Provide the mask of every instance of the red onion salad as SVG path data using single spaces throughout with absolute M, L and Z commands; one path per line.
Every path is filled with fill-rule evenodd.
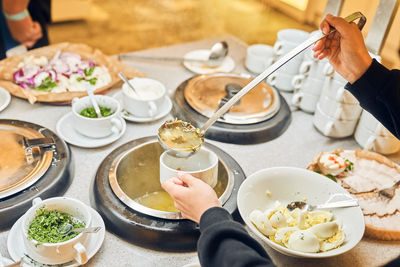
M 73 79 L 78 82 L 87 81 L 92 85 L 96 85 L 97 79 L 93 74 L 94 70 L 97 66 L 93 60 L 83 60 L 79 54 L 58 51 L 54 57 L 50 60 L 49 60 L 44 57 L 40 57 L 36 58 L 32 56 L 26 58 L 19 65 L 20 68 L 13 74 L 13 78 L 14 82 L 25 89 L 31 89 L 49 92 L 59 85 L 61 79 L 65 84 L 65 79 Z M 82 83 L 82 90 L 85 90 L 84 83 Z M 64 91 L 69 91 L 66 87 Z

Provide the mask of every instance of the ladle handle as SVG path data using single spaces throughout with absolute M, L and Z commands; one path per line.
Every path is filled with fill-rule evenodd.
M 214 114 L 200 129 L 203 132 L 207 131 L 208 128 L 213 124 L 232 107 L 235 103 L 256 86 L 266 78 L 298 54 L 316 42 L 327 36 L 321 31 L 319 31 L 279 59 L 260 74 L 251 81 L 244 87 L 225 104 L 218 110 Z M 365 24 L 366 20 L 365 16 L 360 12 L 356 12 L 344 18 L 347 22 L 351 22 L 359 18 L 358 26 L 361 30 Z M 333 27 L 328 35 L 336 30 Z

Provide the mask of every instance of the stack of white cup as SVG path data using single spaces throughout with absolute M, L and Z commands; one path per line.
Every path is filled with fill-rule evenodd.
M 323 69 L 326 78 L 322 90 L 320 98 L 317 105 L 314 117 L 314 124 L 318 130 L 319 130 L 326 136 L 338 138 L 350 136 L 354 133 L 358 120 L 362 111 L 362 109 L 357 100 L 353 95 L 344 88 L 347 82 L 341 75 L 334 71 L 330 64 L 328 62 Z M 380 57 L 372 54 L 370 55 L 380 61 Z
M 291 82 L 293 78 L 298 72 L 300 66 L 303 60 L 304 52 L 302 52 L 284 65 L 279 69 L 272 74 L 267 78 L 267 83 L 272 86 L 273 86 L 282 91 L 291 92 L 294 90 Z M 274 46 L 274 55 L 275 59 L 278 59 L 289 52 L 300 44 L 304 41 L 309 37 L 309 33 L 307 32 L 295 29 L 285 29 L 278 32 L 277 36 L 277 40 Z
M 314 113 L 317 103 L 320 97 L 321 91 L 324 84 L 325 74 L 324 74 L 327 70 L 323 69 L 330 66 L 327 59 L 319 60 L 313 56 L 314 54 L 312 48 L 308 48 L 304 56 L 304 59 L 299 68 L 299 74 L 294 76 L 292 80 L 292 85 L 294 89 L 294 93 L 292 99 L 292 105 L 298 107 L 303 110 L 307 112 Z
M 364 149 L 368 150 L 372 150 L 382 154 L 391 154 L 396 152 L 400 150 L 400 141 L 394 136 L 374 117 L 371 114 L 364 110 L 362 113 L 361 118 L 356 130 L 355 135 L 355 139 L 360 146 Z
M 261 73 L 274 62 L 274 52 L 273 47 L 265 44 L 254 44 L 256 45 L 252 45 L 247 48 L 247 53 L 245 63 L 246 68 L 251 72 L 255 74 L 259 74 Z

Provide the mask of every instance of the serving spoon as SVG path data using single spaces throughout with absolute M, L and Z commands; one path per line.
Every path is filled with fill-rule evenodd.
M 99 107 L 92 90 L 89 82 L 86 82 L 85 85 L 85 87 L 91 102 L 97 115 L 97 118 L 102 118 L 101 112 Z
M 128 86 L 135 94 L 136 96 L 140 96 L 139 95 L 135 88 L 134 87 L 129 81 L 125 75 L 121 72 L 118 73 L 119 76 Z
M 330 209 L 335 208 L 350 207 L 354 207 L 359 206 L 357 199 L 348 199 L 350 200 L 346 200 L 328 203 L 315 205 L 307 204 L 306 202 L 300 201 L 295 201 L 288 204 L 287 207 L 288 210 L 291 211 L 297 208 L 301 210 L 312 211 L 318 209 Z
M 251 81 L 245 86 L 227 102 L 212 115 L 199 130 L 199 131 L 203 136 L 210 126 L 216 122 L 221 116 L 228 112 L 230 108 L 246 94 L 261 82 L 297 55 L 318 41 L 324 38 L 330 34 L 336 31 L 332 26 L 329 33 L 325 35 L 321 30 L 317 32 L 310 37 L 285 55 L 284 55 L 260 74 Z M 167 150 L 167 153 L 173 156 L 178 157 L 189 157 L 199 150 L 187 151 L 180 151 L 173 148 L 164 143 L 160 136 L 160 131 L 163 128 L 160 128 L 158 134 L 158 139 L 162 147 Z M 344 18 L 349 23 L 359 18 L 358 24 L 357 24 L 360 30 L 362 29 L 366 22 L 366 17 L 360 12 L 356 12 Z
M 74 228 L 72 224 L 66 223 L 59 227 L 58 231 L 63 235 L 67 235 L 71 232 L 75 232 L 90 233 L 97 233 L 103 227 L 97 227 L 79 228 Z
M 198 59 L 178 57 L 159 57 L 145 56 L 126 54 L 120 54 L 118 59 L 123 59 L 152 60 L 163 61 L 194 62 L 198 62 L 203 63 L 211 67 L 216 67 L 220 65 L 228 53 L 228 45 L 225 41 L 221 41 L 216 43 L 211 47 L 210 54 L 207 59 Z

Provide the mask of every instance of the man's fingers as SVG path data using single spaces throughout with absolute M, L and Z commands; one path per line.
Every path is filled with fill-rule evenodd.
M 323 20 L 320 25 L 320 28 L 324 34 L 328 34 L 330 29 L 329 24 L 326 20 Z
M 348 25 L 349 23 L 347 21 L 340 17 L 336 17 L 329 14 L 325 17 L 326 21 L 338 31 L 341 35 L 346 34 L 346 33 L 348 30 Z
M 196 182 L 197 178 L 196 178 L 189 174 L 181 172 L 178 173 L 178 178 L 182 180 L 184 183 L 190 187 L 191 186 Z

